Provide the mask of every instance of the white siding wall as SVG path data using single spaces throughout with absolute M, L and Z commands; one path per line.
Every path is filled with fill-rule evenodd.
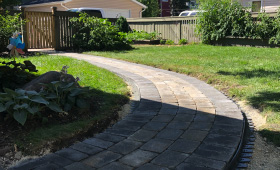
M 262 0 L 262 10 L 264 10 L 266 12 L 276 12 L 280 6 L 280 0 Z M 252 6 L 252 1 L 258 1 L 256 0 L 240 0 L 240 1 L 243 6 L 250 7 Z
M 69 2 L 62 5 L 66 6 L 68 8 L 77 8 L 81 7 L 94 8 L 106 8 L 119 9 L 130 10 L 130 14 L 132 18 L 139 18 L 143 7 L 135 3 L 130 0 L 106 0 L 106 2 L 103 1 L 105 0 L 73 0 Z M 59 4 L 53 4 L 55 5 L 50 5 L 34 7 L 29 7 L 25 9 L 28 11 L 36 11 L 47 12 L 51 12 L 51 7 L 53 6 L 57 7 L 58 12 L 59 11 L 63 11 L 68 10 L 64 8 Z

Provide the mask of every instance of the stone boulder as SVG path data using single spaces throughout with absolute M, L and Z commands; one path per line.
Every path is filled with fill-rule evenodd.
M 50 83 L 54 81 L 60 81 L 61 76 L 61 72 L 51 71 L 44 74 L 43 74 L 37 78 L 28 83 L 23 86 L 23 89 L 29 91 L 35 91 L 39 92 L 42 87 L 43 86 L 39 83 L 47 84 Z M 75 78 L 72 75 L 66 74 L 63 78 L 65 82 L 75 82 Z

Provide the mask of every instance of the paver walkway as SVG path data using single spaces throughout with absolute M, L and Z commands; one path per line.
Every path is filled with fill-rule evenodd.
M 197 79 L 184 75 L 138 64 L 100 57 L 73 53 L 62 53 L 58 54 L 81 59 L 114 72 L 133 83 L 139 91 L 140 99 L 138 107 L 131 113 L 112 127 L 93 137 L 51 154 L 45 156 L 19 165 L 10 169 L 65 169 L 69 170 L 104 169 L 112 170 L 141 169 L 145 170 L 168 169 L 226 169 L 233 157 L 240 143 L 243 130 L 243 116 L 237 105 L 216 89 Z

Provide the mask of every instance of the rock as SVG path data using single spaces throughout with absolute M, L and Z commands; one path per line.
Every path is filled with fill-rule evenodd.
M 15 159 L 19 159 L 17 160 L 21 159 L 22 155 L 22 152 L 20 151 L 15 154 Z
M 59 81 L 61 76 L 61 72 L 51 71 L 42 75 L 28 83 L 23 86 L 23 89 L 29 91 L 35 91 L 39 92 L 42 87 L 41 83 L 47 84 L 52 82 L 55 81 Z M 67 74 L 64 77 L 64 81 L 69 82 L 75 82 L 75 78 L 71 75 Z

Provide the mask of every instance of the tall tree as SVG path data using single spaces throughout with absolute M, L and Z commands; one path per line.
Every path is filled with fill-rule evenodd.
M 21 0 L 0 0 L 0 9 L 3 8 L 4 9 L 9 6 L 13 6 L 18 5 L 21 3 Z
M 148 8 L 143 12 L 142 16 L 145 17 L 158 17 L 160 13 L 159 4 L 158 5 L 158 0 L 139 0 L 139 2 L 140 2 L 147 6 Z
M 189 9 L 186 5 L 187 2 L 190 3 L 190 0 L 170 0 L 171 14 L 171 16 L 178 16 L 180 13 L 181 12 L 185 10 Z

